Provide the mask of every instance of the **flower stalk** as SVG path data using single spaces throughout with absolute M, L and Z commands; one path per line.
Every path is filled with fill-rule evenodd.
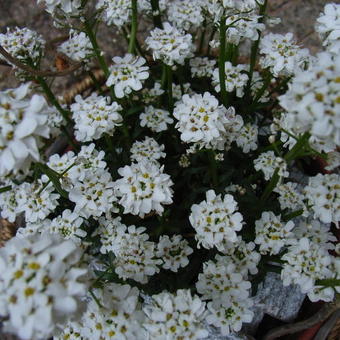
M 220 52 L 218 64 L 219 68 L 219 78 L 220 86 L 221 100 L 225 107 L 229 106 L 228 105 L 228 95 L 226 90 L 225 77 L 225 72 L 226 50 L 226 17 L 224 16 L 223 15 L 220 21 Z
M 132 20 L 130 36 L 128 51 L 130 53 L 134 54 L 136 51 L 136 39 L 138 23 L 137 18 L 137 0 L 131 0 L 132 16 Z

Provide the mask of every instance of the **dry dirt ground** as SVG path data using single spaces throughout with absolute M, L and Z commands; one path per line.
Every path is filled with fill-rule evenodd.
M 313 31 L 313 27 L 315 20 L 325 4 L 332 1 L 322 0 L 269 0 L 269 11 L 271 15 L 276 16 L 282 19 L 282 23 L 275 27 L 273 31 L 281 33 L 292 31 L 301 44 L 311 49 L 313 53 L 317 50 L 320 45 L 320 41 Z M 47 41 L 66 33 L 57 29 L 53 26 L 50 18 L 41 5 L 37 5 L 36 0 L 0 0 L 0 32 L 5 32 L 7 27 L 15 27 L 13 26 L 26 27 L 35 30 L 44 36 Z M 111 29 L 103 29 L 100 39 L 102 46 L 105 46 L 106 53 L 109 55 L 121 54 L 124 48 L 121 43 L 123 38 L 117 38 L 117 34 Z M 17 85 L 17 82 L 9 67 L 0 66 L 0 89 L 5 89 Z M 57 91 L 61 93 L 71 85 L 76 79 L 69 77 L 66 79 L 58 79 L 55 85 Z M 3 335 L 0 330 L 0 340 L 14 340 L 14 337 Z M 337 3 L 339 0 L 332 0 Z M 112 39 L 116 38 L 115 43 Z

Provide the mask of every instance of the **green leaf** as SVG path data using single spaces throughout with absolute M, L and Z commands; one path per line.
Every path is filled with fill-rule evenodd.
M 46 165 L 44 164 L 38 163 L 39 170 L 46 175 L 53 184 L 58 193 L 64 198 L 68 199 L 68 194 L 61 186 L 59 179 L 60 179 L 60 175 L 55 171 L 50 168 Z
M 6 192 L 11 190 L 12 188 L 12 186 L 8 185 L 10 186 L 7 186 L 0 188 L 0 193 Z

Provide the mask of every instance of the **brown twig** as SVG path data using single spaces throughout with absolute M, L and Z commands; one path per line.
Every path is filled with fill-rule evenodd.
M 52 71 L 44 70 L 46 71 L 36 70 L 34 69 L 27 65 L 26 65 L 11 55 L 0 45 L 0 54 L 2 54 L 10 63 L 27 72 L 37 77 L 39 76 L 42 77 L 58 77 L 67 75 L 74 72 L 75 71 L 80 68 L 82 64 L 80 63 L 76 63 L 71 66 L 67 69 L 62 71 Z
M 319 323 L 327 319 L 336 311 L 340 308 L 340 299 L 334 303 L 328 303 L 323 306 L 318 312 L 311 317 L 305 320 L 292 324 L 284 325 L 271 330 L 264 336 L 262 340 L 273 340 L 288 334 L 293 334 L 311 327 L 318 323 Z
M 63 97 L 62 102 L 68 104 L 69 104 L 73 101 L 75 96 L 84 92 L 90 88 L 95 84 L 91 78 L 92 77 L 87 77 L 78 83 L 72 86 L 72 88 L 67 90 Z M 101 83 L 105 78 L 104 72 L 100 69 L 95 69 L 94 71 L 93 69 L 93 74 L 97 81 Z

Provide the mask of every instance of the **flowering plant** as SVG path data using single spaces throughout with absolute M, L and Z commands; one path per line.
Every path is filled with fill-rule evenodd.
M 16 235 L 0 251 L 0 315 L 5 318 L 4 329 L 26 339 L 42 339 L 52 336 L 56 339 L 201 339 L 209 336 L 205 324 L 218 328 L 223 335 L 240 331 L 254 316 L 253 299 L 258 283 L 268 271 L 279 271 L 284 285 L 297 284 L 311 301 L 333 301 L 340 290 L 339 248 L 333 232 L 340 218 L 340 177 L 334 170 L 339 166 L 340 126 L 340 5 L 329 3 L 320 15 L 315 26 L 324 43 L 324 50 L 314 56 L 297 44 L 293 35 L 267 33 L 266 28 L 278 21 L 266 14 L 267 0 L 99 0 L 37 0 L 45 5 L 56 26 L 69 29 L 69 38 L 56 48 L 66 66 L 58 70 L 43 70 L 46 43 L 42 36 L 26 28 L 9 29 L 0 36 L 0 57 L 11 66 L 22 83 L 19 87 L 0 92 L 0 193 L 1 215 L 11 222 L 24 216 Z M 90 76 L 91 90 L 77 94 L 71 103 L 65 103 L 54 93 L 49 80 L 70 73 Z M 126 55 L 108 58 L 101 49 L 98 28 L 101 23 L 116 27 L 128 41 Z M 327 172 L 310 174 L 306 170 L 315 158 L 327 161 Z M 138 24 L 142 20 L 150 29 L 144 42 L 138 34 Z

